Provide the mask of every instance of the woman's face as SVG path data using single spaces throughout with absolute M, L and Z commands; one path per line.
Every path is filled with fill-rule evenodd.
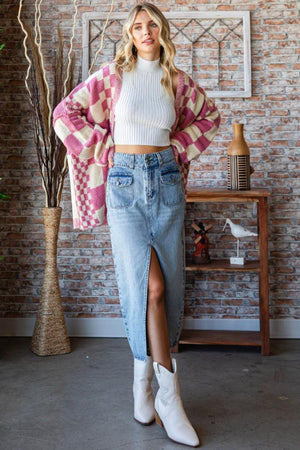
M 136 15 L 131 31 L 132 35 L 134 44 L 137 50 L 138 55 L 144 59 L 149 60 L 157 60 L 160 56 L 160 48 L 161 46 L 158 39 L 159 33 L 159 28 L 157 24 L 155 24 L 146 11 L 141 11 Z

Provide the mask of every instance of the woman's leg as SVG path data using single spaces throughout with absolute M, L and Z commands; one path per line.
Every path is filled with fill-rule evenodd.
M 167 370 L 172 371 L 172 367 L 171 362 L 169 346 L 169 339 L 167 322 L 165 310 L 164 297 L 164 279 L 156 252 L 152 247 L 151 250 L 151 256 L 149 272 L 148 291 L 147 314 L 147 336 L 150 352 L 153 360 L 164 366 Z
M 151 354 L 154 361 L 154 368 L 159 387 L 155 400 L 155 414 L 157 423 L 164 426 L 169 437 L 176 442 L 195 447 L 199 446 L 199 440 L 197 435 L 185 413 L 180 396 L 177 375 L 176 360 L 171 361 L 169 347 L 169 340 L 167 323 L 164 302 L 164 279 L 159 262 L 158 257 L 152 247 L 151 254 L 148 288 L 147 323 L 147 332 L 148 342 Z

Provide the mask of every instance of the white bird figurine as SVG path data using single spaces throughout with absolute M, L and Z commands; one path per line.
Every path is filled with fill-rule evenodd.
M 243 227 L 237 224 L 234 224 L 231 220 L 227 218 L 226 221 L 225 226 L 224 224 L 223 231 L 224 231 L 227 225 L 229 225 L 231 230 L 232 235 L 237 239 L 237 257 L 239 257 L 239 242 L 240 238 L 251 236 L 258 236 L 258 234 L 250 231 Z

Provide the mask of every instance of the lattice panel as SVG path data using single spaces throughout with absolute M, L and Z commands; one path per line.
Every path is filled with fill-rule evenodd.
M 211 97 L 251 97 L 251 66 L 250 43 L 250 15 L 248 11 L 241 12 L 192 12 L 166 13 L 171 29 L 171 35 L 177 51 L 176 58 L 176 65 L 188 73 L 203 87 L 209 92 Z M 87 78 L 89 68 L 96 52 L 100 46 L 102 32 L 107 16 L 96 13 L 85 13 L 83 19 L 83 77 Z M 118 14 L 111 14 L 105 33 L 103 50 L 97 59 L 94 70 L 101 66 L 104 62 L 112 60 L 121 39 L 123 22 L 127 16 L 127 13 Z

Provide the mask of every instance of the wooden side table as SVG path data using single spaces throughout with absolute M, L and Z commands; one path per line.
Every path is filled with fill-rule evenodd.
M 243 266 L 230 265 L 229 261 L 225 260 L 219 260 L 213 261 L 209 264 L 197 265 L 188 263 L 186 267 L 186 271 L 205 272 L 213 271 L 224 272 L 259 272 L 259 296 L 260 328 L 260 332 L 246 331 L 183 330 L 178 344 L 208 344 L 239 345 L 261 346 L 261 353 L 264 355 L 270 355 L 269 316 L 269 291 L 268 268 L 268 207 L 267 200 L 270 195 L 270 191 L 266 189 L 256 189 L 244 191 L 235 191 L 224 189 L 209 189 L 189 188 L 187 195 L 187 202 L 191 203 L 195 202 L 210 203 L 222 202 L 227 203 L 236 203 L 255 202 L 257 205 L 257 216 L 259 239 L 258 237 L 259 249 L 259 261 L 247 261 Z

